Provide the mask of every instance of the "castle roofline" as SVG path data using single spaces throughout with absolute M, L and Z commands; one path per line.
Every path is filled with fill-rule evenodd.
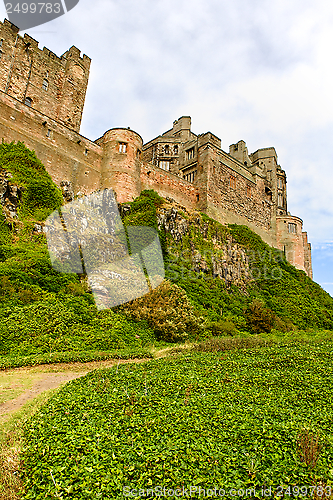
M 28 34 L 25 32 L 23 36 L 19 34 L 20 29 L 10 21 L 6 17 L 3 23 L 0 22 L 0 26 L 2 25 L 5 29 L 12 30 L 14 34 L 21 39 L 28 45 L 39 51 L 50 55 L 61 63 L 64 64 L 68 58 L 72 57 L 80 61 L 86 66 L 90 66 L 91 59 L 85 53 L 81 58 L 81 50 L 74 46 L 74 45 L 63 54 L 61 56 L 57 56 L 53 51 L 44 46 L 42 50 L 39 47 L 39 42 Z
M 108 132 L 113 131 L 119 130 L 123 130 L 128 132 L 129 131 L 137 135 L 141 140 L 143 143 L 143 140 L 140 134 L 133 130 L 128 127 L 127 128 L 123 127 L 115 127 L 107 130 L 102 136 L 98 138 L 94 141 L 93 142 L 98 144 L 98 141 L 101 141 Z

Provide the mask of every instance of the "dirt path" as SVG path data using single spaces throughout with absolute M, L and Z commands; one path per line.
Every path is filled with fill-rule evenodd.
M 95 369 L 111 367 L 120 364 L 135 362 L 136 363 L 148 361 L 145 359 L 131 359 L 129 360 L 113 360 L 83 363 L 63 363 L 46 365 L 42 365 L 35 367 L 20 368 L 7 370 L 1 373 L 1 380 L 12 379 L 4 387 L 0 384 L 0 395 L 4 401 L 0 406 L 0 417 L 3 422 L 3 417 L 8 417 L 13 413 L 21 409 L 28 401 L 33 399 L 43 392 L 52 389 L 54 389 L 67 382 L 83 376 Z M 26 385 L 30 383 L 31 387 L 25 390 L 21 380 L 24 380 Z M 20 392 L 18 396 L 11 398 L 10 394 Z

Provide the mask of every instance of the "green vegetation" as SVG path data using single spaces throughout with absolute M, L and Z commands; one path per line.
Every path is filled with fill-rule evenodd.
M 159 232 L 167 278 L 159 287 L 145 296 L 111 310 L 97 311 L 85 275 L 61 274 L 52 269 L 44 235 L 32 229 L 63 203 L 61 193 L 33 152 L 19 144 L 0 144 L 0 170 L 12 173 L 11 181 L 22 189 L 17 220 L 7 221 L 0 212 L 0 369 L 46 363 L 152 357 L 153 346 L 169 345 L 174 357 L 97 371 L 68 384 L 52 396 L 29 421 L 22 417 L 14 425 L 20 427 L 24 420 L 24 435 L 16 431 L 14 461 L 8 440 L 0 458 L 6 472 L 0 483 L 0 495 L 13 490 L 13 498 L 39 499 L 58 498 L 78 500 L 92 498 L 112 499 L 121 498 L 123 485 L 135 488 L 190 486 L 208 488 L 218 484 L 226 488 L 299 485 L 333 484 L 332 407 L 333 299 L 318 285 L 288 263 L 280 252 L 271 248 L 245 226 L 224 226 L 204 215 L 177 211 L 188 224 L 188 229 L 175 237 L 158 226 L 158 211 L 171 207 L 153 191 L 148 190 L 122 210 L 124 226 L 151 226 Z M 213 274 L 214 262 L 226 249 L 238 246 L 247 257 L 253 279 L 243 279 L 237 287 Z M 17 449 L 23 445 L 24 467 L 20 469 L 25 493 L 19 493 L 21 483 L 10 467 L 20 468 Z M 201 270 L 195 272 L 193 256 L 200 254 Z M 188 340 L 185 350 L 175 343 Z
M 173 358 L 150 361 L 143 364 L 121 366 L 117 369 L 98 370 L 81 379 L 69 383 L 46 404 L 25 427 L 25 449 L 24 454 L 26 499 L 53 499 L 56 493 L 65 499 L 102 498 L 106 500 L 122 498 L 122 487 L 149 489 L 161 485 L 172 488 L 192 485 L 208 489 L 220 484 L 224 488 L 272 487 L 294 485 L 333 484 L 333 446 L 331 425 L 333 378 L 332 362 L 333 346 L 331 342 L 303 344 L 293 343 L 219 352 L 189 352 Z
M 177 239 L 157 226 L 158 214 L 165 201 L 152 190 L 145 191 L 124 210 L 123 224 L 151 226 L 158 230 L 164 255 L 167 281 L 144 297 L 112 310 L 97 311 L 85 275 L 60 274 L 52 268 L 43 232 L 34 234 L 34 224 L 43 220 L 62 203 L 61 194 L 36 156 L 22 144 L 0 144 L 0 168 L 12 174 L 11 182 L 20 186 L 22 194 L 18 212 L 20 217 L 10 230 L 2 214 L 0 229 L 0 368 L 58 360 L 103 359 L 126 349 L 141 349 L 141 353 L 147 353 L 147 348 L 158 343 L 200 339 L 220 335 L 245 335 L 263 332 L 294 331 L 311 328 L 326 330 L 333 329 L 333 299 L 303 273 L 287 263 L 280 251 L 271 248 L 245 226 L 224 226 L 202 214 L 190 215 L 184 211 L 178 213 L 189 222 L 188 232 Z M 221 279 L 213 275 L 212 259 L 222 255 L 221 247 L 238 244 L 246 251 L 254 279 L 239 287 L 229 286 Z M 193 268 L 193 252 L 199 252 L 206 266 L 205 272 L 194 273 Z
M 12 174 L 10 181 L 20 187 L 22 191 L 22 202 L 20 206 L 19 214 L 21 220 L 32 218 L 35 220 L 44 220 L 54 210 L 60 207 L 63 201 L 62 194 L 59 188 L 56 187 L 46 170 L 43 164 L 39 161 L 34 152 L 27 149 L 22 142 L 7 144 L 3 142 L 0 146 L 0 168 Z

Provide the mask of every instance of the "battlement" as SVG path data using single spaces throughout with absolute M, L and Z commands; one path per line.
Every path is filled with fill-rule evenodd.
M 5 18 L 4 23 L 0 23 L 0 38 L 1 42 L 0 53 L 1 60 L 0 73 L 0 90 L 27 105 L 74 130 L 79 131 L 82 117 L 86 91 L 88 83 L 91 60 L 85 53 L 81 58 L 81 52 L 77 47 L 73 46 L 60 57 L 47 48 L 40 49 L 37 40 L 25 33 L 23 37 L 18 34 L 19 29 Z

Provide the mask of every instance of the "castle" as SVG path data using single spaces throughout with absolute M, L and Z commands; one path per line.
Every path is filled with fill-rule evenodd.
M 57 185 L 65 186 L 71 183 L 75 194 L 87 194 L 102 188 L 111 188 L 115 191 L 118 202 L 127 202 L 138 196 L 143 189 L 155 189 L 161 196 L 171 198 L 189 210 L 198 210 L 223 223 L 244 224 L 260 235 L 266 243 L 283 251 L 289 262 L 312 278 L 311 246 L 307 238 L 307 233 L 302 231 L 302 219 L 287 212 L 286 175 L 278 163 L 274 147 L 259 149 L 250 155 L 243 140 L 229 146 L 229 154 L 221 149 L 221 140 L 211 132 L 196 135 L 191 130 L 191 117 L 184 116 L 175 121 L 171 129 L 144 144 L 140 135 L 130 129 L 113 128 L 105 132 L 103 136 L 93 142 L 79 134 L 91 61 L 86 55 L 81 56 L 79 49 L 73 46 L 60 57 L 46 48 L 40 49 L 37 41 L 27 34 L 19 36 L 19 29 L 6 19 L 0 25 L 0 136 L 5 142 L 22 141 L 37 154 Z

